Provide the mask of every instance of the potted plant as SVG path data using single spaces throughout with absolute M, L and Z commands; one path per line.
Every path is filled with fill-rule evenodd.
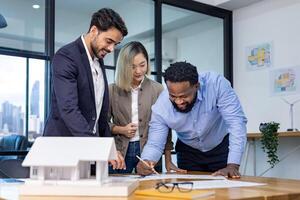
M 279 160 L 277 155 L 278 141 L 278 133 L 277 133 L 280 124 L 275 122 L 269 122 L 267 123 L 261 123 L 259 127 L 259 131 L 260 130 L 262 134 L 261 141 L 263 151 L 267 153 L 268 159 L 268 163 L 271 165 L 272 169 Z

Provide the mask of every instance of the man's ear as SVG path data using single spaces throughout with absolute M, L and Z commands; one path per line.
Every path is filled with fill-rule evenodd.
M 97 35 L 99 31 L 97 27 L 94 25 L 90 28 L 89 33 L 91 33 L 93 35 Z
M 199 90 L 200 85 L 199 81 L 195 86 L 197 90 L 198 88 Z

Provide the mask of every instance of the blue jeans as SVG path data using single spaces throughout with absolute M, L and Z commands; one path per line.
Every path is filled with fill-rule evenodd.
M 136 166 L 139 160 L 136 157 L 136 155 L 140 156 L 140 142 L 138 141 L 134 141 L 136 142 L 129 142 L 129 144 L 125 158 L 126 168 L 125 170 L 119 169 L 113 170 L 111 165 L 109 168 L 109 173 L 112 174 L 117 174 L 132 173 L 134 169 L 136 173 Z

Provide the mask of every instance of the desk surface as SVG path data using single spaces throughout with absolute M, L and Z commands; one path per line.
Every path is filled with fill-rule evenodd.
M 229 188 L 225 189 L 214 189 L 216 195 L 207 199 L 223 200 L 232 199 L 263 200 L 273 199 L 288 200 L 300 200 L 300 180 L 293 180 L 273 178 L 257 177 L 243 176 L 239 181 L 247 181 L 265 183 L 268 185 L 252 187 Z M 86 200 L 102 200 L 106 199 L 115 200 L 135 200 L 139 199 L 144 200 L 153 200 L 153 197 L 145 197 L 135 196 L 133 193 L 130 197 L 126 198 L 113 198 L 109 197 L 105 198 L 95 197 L 64 197 L 60 196 L 54 197 L 47 196 L 43 197 L 39 196 L 22 196 L 18 199 L 23 200 Z M 139 189 L 151 188 L 155 186 L 156 182 L 160 182 L 156 180 L 157 181 L 144 181 L 140 182 Z M 15 186 L 9 186 L 12 187 L 17 187 Z M 196 174 L 201 174 L 200 172 Z M 171 181 L 176 181 L 175 179 Z
M 300 137 L 300 132 L 279 132 L 278 135 L 278 137 Z M 261 133 L 248 133 L 247 136 L 248 139 L 257 139 L 261 138 Z

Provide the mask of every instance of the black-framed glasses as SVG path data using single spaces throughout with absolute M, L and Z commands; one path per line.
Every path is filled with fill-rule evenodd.
M 163 182 L 159 182 L 158 184 L 157 182 L 155 189 L 156 189 L 160 192 L 165 193 L 169 193 L 173 191 L 176 186 L 178 190 L 180 192 L 188 192 L 192 191 L 193 187 L 193 182 Z

